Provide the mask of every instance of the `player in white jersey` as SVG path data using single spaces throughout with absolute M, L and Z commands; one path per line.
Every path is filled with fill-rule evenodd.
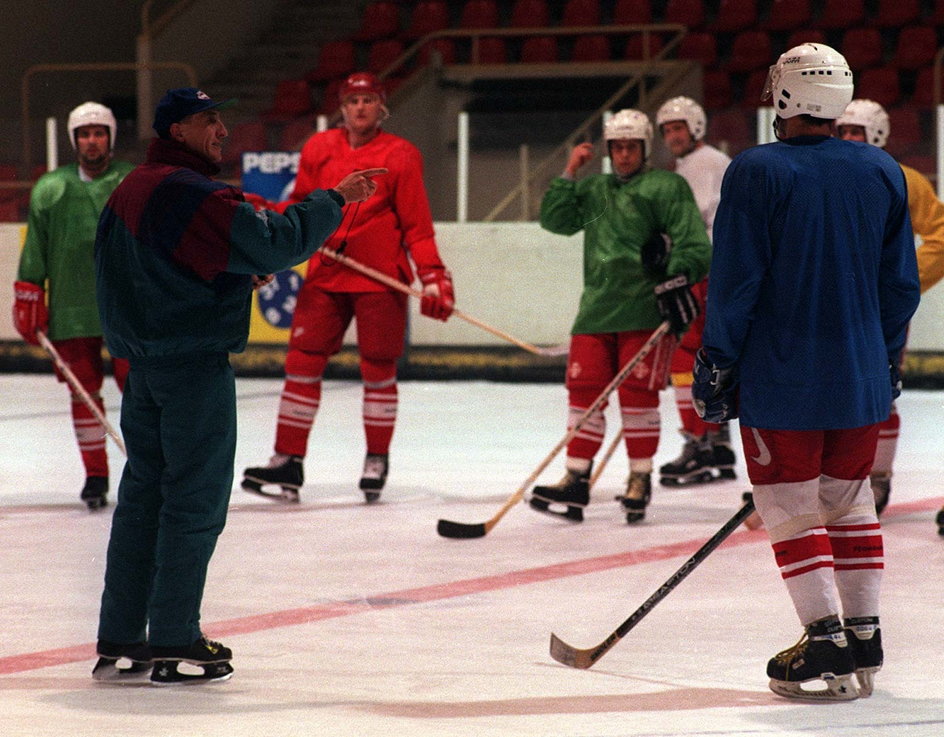
M 692 370 L 695 354 L 700 345 L 704 323 L 704 299 L 707 292 L 707 281 L 703 281 L 693 289 L 702 311 L 682 339 L 673 357 L 671 375 L 684 443 L 681 454 L 674 460 L 660 467 L 660 483 L 669 486 L 708 482 L 722 478 L 733 479 L 735 460 L 726 423 L 720 425 L 703 421 L 694 411 L 691 398 Z M 685 178 L 692 190 L 710 240 L 716 211 L 719 202 L 722 179 L 731 159 L 728 155 L 705 142 L 707 119 L 703 108 L 691 98 L 680 96 L 669 99 L 661 105 L 656 114 L 656 123 L 665 145 L 675 159 L 675 171 Z

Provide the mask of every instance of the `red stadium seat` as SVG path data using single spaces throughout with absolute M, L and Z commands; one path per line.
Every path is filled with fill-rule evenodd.
M 458 56 L 455 43 L 451 38 L 434 38 L 423 45 L 418 54 L 418 61 L 421 67 L 428 65 L 432 62 L 434 54 L 438 55 L 442 64 L 454 64 L 458 61 Z
M 890 132 L 886 147 L 889 153 L 898 159 L 915 152 L 916 148 L 924 139 L 919 112 L 914 106 L 900 106 L 888 110 L 890 125 Z
M 938 49 L 937 33 L 934 28 L 922 25 L 913 25 L 901 29 L 898 34 L 895 49 L 890 64 L 900 69 L 915 70 L 933 62 Z
M 571 55 L 571 61 L 578 62 L 584 62 L 607 61 L 611 59 L 610 39 L 607 35 L 601 34 L 586 34 L 575 37 Z
M 844 32 L 838 49 L 854 72 L 881 65 L 883 61 L 884 54 L 883 43 L 880 31 L 874 28 L 858 27 L 848 29 Z
M 403 42 L 396 39 L 388 39 L 374 42 L 369 48 L 367 58 L 367 70 L 375 74 L 380 74 L 393 64 L 404 52 L 405 48 Z
M 449 27 L 449 8 L 445 0 L 420 0 L 414 6 L 410 15 L 410 20 L 408 26 L 403 33 L 403 37 L 408 40 L 415 40 L 435 31 L 443 30 Z
M 356 64 L 354 43 L 349 40 L 324 42 L 320 50 L 316 67 L 306 74 L 306 79 L 313 83 L 324 81 L 337 77 L 347 76 L 355 70 Z
M 944 26 L 944 0 L 934 0 L 932 4 L 930 13 L 925 20 L 928 25 L 940 27 Z
M 260 121 L 250 121 L 235 124 L 228 128 L 228 134 L 223 149 L 223 164 L 240 163 L 242 153 L 249 151 L 264 151 L 269 149 L 268 136 L 265 124 Z
M 653 22 L 653 16 L 651 4 L 650 0 L 617 0 L 614 7 L 612 21 L 614 25 L 649 24 Z
M 705 108 L 714 110 L 727 107 L 731 104 L 733 97 L 732 85 L 730 75 L 726 72 L 716 69 L 710 69 L 703 72 L 703 96 Z
M 665 43 L 661 35 L 657 33 L 651 33 L 647 34 L 639 33 L 633 33 L 627 40 L 624 51 L 624 58 L 631 60 L 643 60 L 655 57 L 664 47 Z M 648 48 L 645 40 L 648 39 Z
M 888 109 L 899 102 L 901 95 L 900 83 L 897 70 L 889 67 L 878 67 L 864 70 L 857 78 L 855 84 L 855 93 L 857 97 L 874 100 Z
M 560 25 L 565 27 L 584 26 L 592 26 L 599 25 L 601 21 L 601 10 L 599 0 L 567 0 L 563 9 Z
M 523 63 L 553 63 L 558 61 L 558 50 L 557 39 L 552 36 L 532 36 L 524 39 L 521 49 L 520 60 Z
M 667 0 L 663 19 L 667 23 L 678 23 L 687 26 L 689 30 L 696 30 L 704 27 L 706 16 L 705 8 L 702 0 Z
M 313 115 L 307 115 L 292 121 L 283 126 L 279 134 L 279 150 L 286 151 L 294 151 L 299 150 L 308 138 L 315 132 L 316 126 L 315 120 Z
M 717 15 L 713 23 L 709 25 L 710 30 L 717 32 L 737 32 L 755 26 L 757 22 L 757 0 L 720 0 Z
M 716 64 L 718 58 L 716 37 L 713 33 L 695 31 L 686 34 L 677 47 L 677 58 L 697 61 L 707 68 L 712 67 Z
M 507 47 L 503 38 L 497 37 L 481 37 L 477 41 L 473 40 L 470 59 L 470 63 L 489 64 L 505 64 L 508 60 L 508 54 Z
M 351 38 L 355 41 L 373 41 L 393 37 L 399 32 L 400 24 L 400 6 L 393 0 L 381 0 L 368 4 L 364 10 L 364 15 L 359 29 Z
M 937 162 L 936 157 L 927 155 L 909 155 L 902 158 L 900 163 L 911 167 L 928 177 L 935 177 L 937 173 Z
M 771 64 L 773 55 L 772 46 L 769 34 L 765 31 L 750 30 L 740 32 L 735 36 L 731 46 L 731 54 L 724 67 L 727 71 L 734 73 L 749 72 L 761 67 L 766 70 Z
M 816 43 L 827 44 L 827 37 L 825 32 L 819 29 L 808 29 L 806 30 L 794 30 L 788 37 L 782 50 L 785 51 L 805 43 Z
M 499 9 L 496 0 L 467 0 L 462 9 L 458 26 L 463 29 L 470 29 L 493 28 L 498 27 L 500 20 Z
M 311 91 L 307 79 L 290 79 L 278 82 L 275 93 L 272 106 L 262 113 L 262 118 L 270 122 L 281 121 L 287 121 L 311 112 L 312 108 Z
M 921 13 L 921 5 L 920 0 L 877 0 L 877 7 L 870 20 L 870 25 L 880 28 L 899 28 L 917 21 Z
M 512 8 L 509 26 L 515 28 L 542 27 L 550 26 L 550 14 L 546 0 L 515 0 Z
M 715 145 L 723 148 L 730 153 L 735 149 L 739 151 L 754 143 L 755 133 L 753 125 L 753 117 L 751 113 L 740 108 L 731 108 L 717 111 L 708 116 L 707 139 Z
M 340 107 L 339 92 L 345 79 L 338 79 L 330 80 L 323 91 L 320 97 L 320 104 L 318 108 L 318 114 L 330 116 L 334 114 Z
M 933 66 L 930 65 L 919 69 L 916 75 L 914 92 L 911 99 L 911 103 L 918 106 L 927 108 L 932 106 L 934 102 L 934 93 Z M 942 89 L 942 93 L 939 97 L 939 102 L 944 102 L 944 89 Z M 941 73 L 942 86 L 944 86 L 944 73 Z
M 860 25 L 864 22 L 865 16 L 864 0 L 825 0 L 821 13 L 812 26 L 827 30 L 846 29 Z
M 749 74 L 742 87 L 741 91 L 740 104 L 743 108 L 754 109 L 760 107 L 767 106 L 771 104 L 769 100 L 761 100 L 761 96 L 763 92 L 767 78 L 768 72 L 767 68 L 756 69 Z
M 791 31 L 807 25 L 811 21 L 812 13 L 810 0 L 772 0 L 768 16 L 762 25 L 766 30 L 775 31 Z

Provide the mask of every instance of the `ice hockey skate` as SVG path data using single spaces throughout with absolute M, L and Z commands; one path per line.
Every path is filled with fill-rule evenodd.
M 680 455 L 672 461 L 661 466 L 659 470 L 660 476 L 660 483 L 664 486 L 685 486 L 711 482 L 715 478 L 711 471 L 714 459 L 711 447 L 706 439 L 697 437 L 682 430 L 685 441 Z
M 154 662 L 150 683 L 160 686 L 210 683 L 228 680 L 234 671 L 231 665 L 232 651 L 220 643 L 202 637 L 189 646 L 177 647 L 152 647 Z M 184 670 L 180 669 L 181 665 L 185 666 Z
M 859 693 L 853 678 L 856 667 L 852 648 L 849 643 L 842 625 L 836 617 L 817 621 L 807 625 L 805 634 L 796 645 L 779 653 L 770 660 L 767 667 L 767 674 L 770 678 L 769 687 L 776 694 L 792 699 L 845 701 L 857 698 Z M 825 688 L 817 690 L 803 688 L 802 684 L 819 680 L 825 682 Z
M 889 472 L 873 472 L 869 477 L 871 489 L 873 493 L 877 515 L 881 515 L 888 503 L 890 495 L 890 483 L 892 474 Z
M 711 464 L 716 474 L 716 478 L 722 480 L 731 480 L 736 478 L 734 467 L 736 463 L 736 458 L 731 444 L 728 423 L 722 423 L 717 431 L 709 431 L 706 436 L 712 455 L 712 460 Z
M 592 461 L 590 465 L 584 472 L 567 469 L 564 476 L 557 484 L 544 486 L 534 486 L 528 505 L 537 511 L 567 519 L 576 522 L 583 522 L 583 510 L 589 502 L 589 479 L 592 466 Z
M 627 510 L 626 515 L 627 524 L 633 524 L 643 520 L 645 516 L 645 511 L 651 499 L 651 473 L 632 471 L 628 479 L 626 492 L 623 496 L 618 498 L 623 507 Z
M 844 626 L 847 640 L 851 647 L 855 664 L 855 671 L 860 697 L 869 697 L 873 691 L 875 674 L 881 669 L 883 662 L 883 654 L 881 634 L 878 617 L 862 617 L 844 619 Z
M 268 465 L 259 467 L 249 467 L 244 470 L 244 478 L 240 486 L 246 491 L 270 498 L 292 503 L 298 503 L 300 498 L 299 491 L 304 482 L 303 467 L 303 459 L 299 456 L 292 456 L 277 453 L 271 457 Z M 282 489 L 279 493 L 262 488 L 267 485 L 277 485 Z
M 120 644 L 99 640 L 96 649 L 98 660 L 92 670 L 92 678 L 97 681 L 114 683 L 133 682 L 146 682 L 152 667 L 151 651 L 145 643 Z
M 366 454 L 362 475 L 358 487 L 364 492 L 366 503 L 372 503 L 377 501 L 384 486 L 389 468 L 388 454 Z
M 108 478 L 99 476 L 88 476 L 79 496 L 91 512 L 107 506 Z

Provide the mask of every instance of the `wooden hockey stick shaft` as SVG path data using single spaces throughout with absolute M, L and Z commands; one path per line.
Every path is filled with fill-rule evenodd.
M 392 277 L 329 248 L 323 246 L 318 252 L 336 260 L 340 263 L 398 291 L 417 298 L 422 298 L 422 292 Z M 486 331 L 536 355 L 558 355 L 555 353 L 549 353 L 538 347 L 517 338 L 499 329 L 458 310 L 453 308 L 452 315 Z
M 623 440 L 623 434 L 622 429 L 618 429 L 616 434 L 597 467 L 594 471 L 589 481 L 589 487 L 591 490 L 602 474 L 606 466 L 620 444 Z
M 123 454 L 127 457 L 127 452 L 123 441 L 104 415 L 96 403 L 81 384 L 75 375 L 43 331 L 37 329 L 36 334 L 40 343 L 50 356 L 71 387 L 73 391 L 89 409 L 106 432 L 112 438 Z
M 438 521 L 437 530 L 440 535 L 452 538 L 475 538 L 485 536 L 512 507 L 522 500 L 526 491 L 558 454 L 577 434 L 591 416 L 607 399 L 612 391 L 625 381 L 633 369 L 645 358 L 668 331 L 670 326 L 668 322 L 663 322 L 646 341 L 637 354 L 626 363 L 607 386 L 575 422 L 564 436 L 501 507 L 491 519 L 484 523 L 476 524 L 465 524 L 442 519 Z
M 611 649 L 663 599 L 719 546 L 723 541 L 749 517 L 754 510 L 754 504 L 752 498 L 729 520 L 668 579 L 627 619 L 599 645 L 586 649 L 578 649 L 564 642 L 552 633 L 550 643 L 550 654 L 553 659 L 565 665 L 579 669 L 588 669 Z

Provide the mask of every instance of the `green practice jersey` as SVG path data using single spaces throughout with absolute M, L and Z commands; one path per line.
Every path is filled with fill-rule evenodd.
M 560 178 L 553 180 L 542 201 L 540 224 L 548 231 L 565 236 L 584 230 L 584 287 L 577 316 L 572 328 L 573 335 L 655 329 L 662 321 L 653 291 L 655 286 L 666 278 L 684 274 L 693 285 L 706 276 L 710 265 L 711 245 L 689 185 L 681 176 L 668 171 L 647 169 L 623 182 L 612 174 L 592 175 L 577 181 Z M 667 234 L 672 242 L 665 275 L 649 273 L 643 266 L 641 255 L 643 245 L 659 233 Z
M 109 196 L 121 180 L 133 167 L 130 163 L 113 160 L 105 173 L 90 182 L 80 179 L 78 163 L 66 165 L 44 175 L 36 182 L 31 194 L 27 234 L 18 269 L 17 279 L 42 286 L 47 290 L 50 320 L 49 337 L 53 340 L 102 336 L 95 293 L 94 244 L 99 217 Z

